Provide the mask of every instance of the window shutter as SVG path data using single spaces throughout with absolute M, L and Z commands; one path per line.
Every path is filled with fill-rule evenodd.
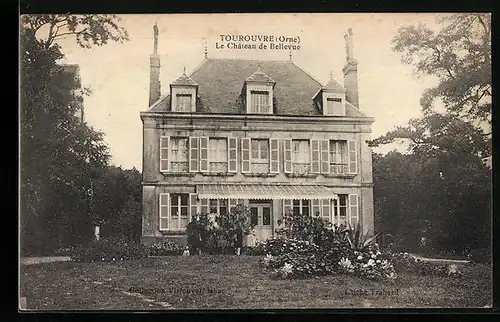
M 208 164 L 208 150 L 209 138 L 207 137 L 200 137 L 199 141 L 200 149 L 200 172 L 208 172 L 209 169 Z
M 189 168 L 189 172 L 198 172 L 199 170 L 199 138 L 197 137 L 190 137 L 189 140 L 189 161 L 190 159 Z
M 232 172 L 233 173 L 237 172 L 237 138 L 233 137 L 229 137 L 228 140 L 228 172 Z
M 312 214 L 310 214 L 314 217 L 316 217 L 316 213 L 320 214 L 319 215 L 318 217 L 320 217 L 321 216 L 320 201 L 319 199 L 313 199 L 312 202 Z
M 356 146 L 356 142 L 355 140 L 352 140 L 348 141 L 348 145 L 349 165 L 349 173 L 352 174 L 356 174 L 357 172 L 357 157 Z
M 169 151 L 170 147 L 169 142 L 169 136 L 161 136 L 160 139 L 160 171 L 169 171 Z
M 270 173 L 279 173 L 279 141 L 280 140 L 271 138 L 269 141 L 270 147 Z
M 285 139 L 284 142 L 284 172 L 287 173 L 292 173 L 292 140 L 290 139 Z
M 236 206 L 238 202 L 238 200 L 236 199 L 229 199 L 228 204 L 229 212 L 231 212 L 232 208 Z
M 250 155 L 250 138 L 242 138 L 241 141 L 241 148 L 242 152 L 241 159 L 242 162 L 241 167 L 241 172 L 244 173 L 249 173 L 250 171 L 251 166 Z
M 359 217 L 358 194 L 349 194 L 349 221 L 350 225 L 355 227 L 357 225 Z
M 322 199 L 321 202 L 322 211 L 322 215 L 323 219 L 328 221 L 331 222 L 331 218 L 330 213 L 331 212 L 330 199 Z
M 189 207 L 190 211 L 189 216 L 189 220 L 190 220 L 195 217 L 197 216 L 195 215 L 199 214 L 198 210 L 197 199 L 197 194 L 193 193 L 190 193 L 190 197 L 189 202 L 190 202 Z
M 321 140 L 321 173 L 325 174 L 330 173 L 330 161 L 329 144 L 329 140 Z
M 310 140 L 311 148 L 311 173 L 319 173 L 320 171 L 320 161 L 319 144 L 319 140 L 312 139 Z
M 164 231 L 168 230 L 168 224 L 170 208 L 170 202 L 169 193 L 160 193 L 159 196 L 159 229 L 160 231 Z
M 208 214 L 209 212 L 209 199 L 200 199 L 200 214 Z
M 285 216 L 289 211 L 293 211 L 292 202 L 292 200 L 290 199 L 284 199 L 283 202 L 283 216 Z

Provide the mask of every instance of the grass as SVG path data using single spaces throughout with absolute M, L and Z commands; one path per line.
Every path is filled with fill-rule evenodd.
M 27 308 L 39 310 L 149 310 L 170 308 L 175 309 L 256 309 L 305 308 L 329 308 L 448 307 L 483 307 L 492 304 L 492 290 L 491 267 L 483 264 L 469 264 L 462 266 L 463 276 L 452 277 L 422 276 L 402 273 L 394 284 L 370 281 L 350 276 L 341 275 L 301 280 L 274 280 L 258 263 L 258 257 L 246 256 L 206 256 L 185 257 L 177 256 L 120 262 L 86 263 L 60 262 L 21 266 L 20 275 L 20 295 L 27 298 Z

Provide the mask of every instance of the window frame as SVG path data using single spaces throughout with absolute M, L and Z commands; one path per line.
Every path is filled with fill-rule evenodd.
M 190 211 L 189 206 L 190 208 L 190 197 L 189 193 L 169 193 L 169 199 L 170 205 L 169 203 L 168 222 L 168 230 L 182 230 L 187 227 L 181 227 L 181 219 L 187 219 L 187 224 L 191 220 Z M 176 219 L 177 227 L 170 227 L 170 223 Z M 176 207 L 177 211 L 177 215 L 173 217 L 173 207 Z M 184 195 L 186 199 L 186 205 L 182 205 L 182 198 Z M 186 209 L 186 216 L 182 216 L 182 209 Z M 177 205 L 175 206 L 173 205 L 175 197 L 177 200 Z M 176 217 L 178 218 L 172 218 Z
M 175 112 L 192 112 L 192 104 L 193 94 L 191 93 L 176 93 L 175 98 L 176 98 L 175 103 Z M 189 97 L 189 102 L 187 105 L 187 110 L 181 110 L 181 105 L 178 103 L 182 100 L 179 100 L 179 97 L 184 97 L 182 98 Z M 183 107 L 185 106 L 183 105 L 182 105 Z
M 207 199 L 208 201 L 208 213 L 210 214 L 216 214 L 220 215 L 221 213 L 221 201 L 225 201 L 226 202 L 225 209 L 226 207 L 226 212 L 228 212 L 230 211 L 229 206 L 229 199 L 216 199 L 210 198 L 212 199 Z M 216 206 L 217 212 L 215 213 L 213 213 L 211 210 L 213 206 L 211 205 L 212 201 L 216 201 Z
M 250 114 L 270 114 L 271 110 L 271 106 L 270 101 L 271 97 L 270 92 L 269 90 L 264 90 L 250 89 L 250 102 L 249 106 Z M 267 105 L 261 104 L 261 100 L 259 99 L 255 100 L 258 102 L 257 106 L 254 105 L 254 95 L 258 95 L 261 97 L 266 97 Z M 264 106 L 266 107 L 265 111 L 261 110 Z
M 267 139 L 252 138 L 250 141 L 250 160 L 252 164 L 269 164 L 270 162 L 270 147 L 269 140 Z M 262 143 L 265 143 L 267 146 L 267 150 L 266 159 L 261 158 L 263 150 L 262 147 Z M 257 142 L 257 153 L 259 157 L 254 159 L 253 154 L 254 150 L 253 146 L 253 142 Z

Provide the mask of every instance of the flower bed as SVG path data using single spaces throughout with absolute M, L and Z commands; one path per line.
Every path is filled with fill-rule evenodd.
M 163 242 L 156 243 L 149 246 L 148 247 L 148 254 L 151 256 L 174 256 L 181 255 L 183 252 L 184 248 L 185 247 L 172 241 L 161 241 Z

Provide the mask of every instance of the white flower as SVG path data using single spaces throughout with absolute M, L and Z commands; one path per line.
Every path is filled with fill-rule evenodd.
M 104 257 L 103 259 L 102 257 L 102 261 L 105 261 Z
M 376 255 L 381 255 L 381 252 L 377 250 Z
M 368 264 L 363 264 L 362 267 L 366 268 L 367 266 L 368 268 Z
M 382 262 L 380 260 L 376 260 L 376 263 L 379 264 Z
M 286 263 L 285 263 L 283 267 L 281 269 L 282 276 L 285 277 L 289 274 L 291 274 L 293 272 L 292 268 L 293 270 L 293 265 Z
M 362 256 L 360 254 L 357 258 L 358 260 L 362 260 Z
M 376 257 L 375 253 L 374 255 L 373 253 L 371 256 L 372 259 L 375 259 Z
M 372 266 L 376 263 L 375 262 L 373 259 L 369 259 L 368 263 L 367 264 L 367 265 Z
M 343 258 L 337 263 L 345 270 L 351 272 L 354 270 L 354 267 L 351 262 L 348 258 Z

